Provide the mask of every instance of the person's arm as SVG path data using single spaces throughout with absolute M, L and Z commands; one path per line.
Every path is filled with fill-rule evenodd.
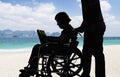
M 77 28 L 74 29 L 74 31 L 78 33 L 79 32 L 83 33 L 85 29 L 85 24 L 86 23 L 82 22 L 81 26 Z
M 51 36 L 47 36 L 47 41 L 52 42 L 59 42 L 59 37 Z

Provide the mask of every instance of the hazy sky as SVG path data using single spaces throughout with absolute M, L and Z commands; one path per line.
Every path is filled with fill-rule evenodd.
M 82 0 L 0 0 L 0 30 L 8 29 L 15 30 L 30 30 L 43 29 L 48 32 L 51 32 L 60 31 L 59 27 L 56 24 L 56 20 L 55 22 L 54 18 L 57 12 L 63 11 L 67 12 L 71 19 L 72 19 L 71 24 L 74 28 L 78 27 L 81 25 L 82 19 L 81 1 Z M 107 29 L 105 33 L 105 36 L 120 36 L 120 12 L 119 8 L 120 10 L 120 0 L 100 0 L 102 12 L 103 14 Z

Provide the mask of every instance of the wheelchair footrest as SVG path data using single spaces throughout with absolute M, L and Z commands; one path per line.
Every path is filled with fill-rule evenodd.
M 29 75 L 34 76 L 34 74 L 38 74 L 38 70 L 32 69 L 25 67 L 25 69 L 20 69 L 19 71 L 23 74 L 25 74 Z

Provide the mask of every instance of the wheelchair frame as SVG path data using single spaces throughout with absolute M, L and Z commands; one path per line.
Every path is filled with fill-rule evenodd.
M 59 52 L 55 50 L 53 50 L 52 49 L 51 54 L 47 54 L 41 53 L 38 54 L 39 61 L 38 65 L 39 67 L 37 71 L 32 75 L 27 74 L 27 68 L 28 66 L 29 68 L 29 63 L 28 65 L 25 69 L 26 71 L 23 72 L 22 70 L 21 73 L 19 76 L 20 77 L 32 77 L 30 76 L 37 77 L 55 77 L 51 75 L 53 74 L 51 73 L 55 73 L 59 76 L 62 77 L 66 77 L 81 76 L 79 75 L 82 69 L 82 55 L 81 51 L 77 48 L 77 44 L 76 46 L 72 46 L 67 49 L 67 52 L 66 50 L 61 52 L 59 50 Z M 50 43 L 45 43 L 44 45 L 43 43 L 39 49 L 40 51 L 41 47 L 46 46 L 50 45 L 48 44 Z M 66 53 L 61 53 L 64 52 Z M 78 42 L 77 43 L 78 45 Z

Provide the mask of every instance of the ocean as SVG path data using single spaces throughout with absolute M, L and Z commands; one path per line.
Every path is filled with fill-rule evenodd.
M 36 44 L 40 44 L 40 42 L 38 38 L 0 38 L 0 52 L 3 51 L 8 51 L 6 52 L 13 51 L 18 51 L 27 50 L 31 50 L 34 45 Z M 103 45 L 120 45 L 120 37 L 104 37 L 104 40 Z M 83 38 L 78 38 L 79 44 L 79 46 L 82 46 L 83 44 Z

